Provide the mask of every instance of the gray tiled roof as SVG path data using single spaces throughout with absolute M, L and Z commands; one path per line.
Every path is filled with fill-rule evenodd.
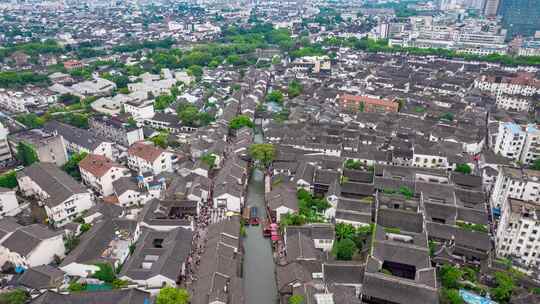
M 124 265 L 119 277 L 126 276 L 135 280 L 146 280 L 158 275 L 161 275 L 175 281 L 178 279 L 183 265 L 191 251 L 191 245 L 193 233 L 190 229 L 176 228 L 169 231 L 158 231 L 150 229 L 144 229 L 137 243 L 136 249 Z M 147 270 L 141 267 L 143 260 L 152 264 Z M 161 247 L 157 247 L 154 243 L 154 239 L 163 239 Z M 158 259 L 147 260 L 147 256 L 156 256 Z
M 364 265 L 354 264 L 323 264 L 323 269 L 324 279 L 326 284 L 361 284 L 363 279 Z
M 113 187 L 116 195 L 120 196 L 124 193 L 129 190 L 137 191 L 141 191 L 136 181 L 133 177 L 122 177 L 112 182 L 113 183 Z
M 18 281 L 18 284 L 29 288 L 38 290 L 41 289 L 55 288 L 59 286 L 63 281 L 64 275 L 65 273 L 57 268 L 47 265 L 39 266 L 27 269 L 21 276 Z
M 44 129 L 50 132 L 56 132 L 64 137 L 65 140 L 69 142 L 85 148 L 91 151 L 95 150 L 102 142 L 109 142 L 109 141 L 96 135 L 88 130 L 74 127 L 54 120 L 48 122 L 44 125 Z
M 102 291 L 80 292 L 68 294 L 60 294 L 52 291 L 48 291 L 31 301 L 31 304 L 146 304 L 151 302 L 151 298 L 149 293 L 136 289 L 125 289 L 123 290 Z
M 137 222 L 132 220 L 114 219 L 110 219 L 108 218 L 95 223 L 90 230 L 84 233 L 79 244 L 62 262 L 60 266 L 66 266 L 72 263 L 89 264 L 93 264 L 97 262 L 115 262 L 115 261 L 103 255 L 113 239 L 117 238 L 117 232 L 119 232 L 127 238 L 133 238 L 133 234 L 135 233 Z
M 16 230 L 21 227 L 14 218 L 10 217 L 6 217 L 2 219 L 0 219 L 0 239 L 4 238 L 6 235 Z
M 22 256 L 25 256 L 33 251 L 42 241 L 56 236 L 62 234 L 62 231 L 54 232 L 56 231 L 50 230 L 47 226 L 40 224 L 32 224 L 34 225 L 24 226 L 19 228 L 5 240 L 2 242 L 2 246 L 8 249 L 13 252 L 16 252 Z
M 87 189 L 77 182 L 65 172 L 61 170 L 53 163 L 35 163 L 28 167 L 27 167 L 22 171 L 17 174 L 20 176 L 28 176 L 42 189 L 48 193 L 49 197 L 45 202 L 49 207 L 57 206 L 73 195 L 87 192 Z

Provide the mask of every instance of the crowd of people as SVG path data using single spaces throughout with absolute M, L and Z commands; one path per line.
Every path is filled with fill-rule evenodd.
M 197 279 L 195 272 L 200 263 L 201 256 L 204 252 L 206 244 L 206 237 L 207 229 L 209 225 L 220 221 L 226 217 L 226 210 L 219 208 L 215 209 L 211 208 L 210 204 L 206 204 L 201 207 L 199 214 L 195 218 L 195 229 L 192 241 L 192 249 L 187 261 L 186 269 L 186 273 L 181 279 L 182 283 L 186 285 L 192 284 Z

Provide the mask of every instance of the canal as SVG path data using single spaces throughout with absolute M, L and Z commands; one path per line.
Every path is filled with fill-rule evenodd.
M 246 236 L 244 240 L 245 255 L 244 262 L 244 282 L 245 304 L 276 304 L 278 300 L 275 275 L 275 267 L 270 240 L 262 236 L 262 225 L 258 226 L 246 226 Z M 249 181 L 247 195 L 246 206 L 254 206 L 258 207 L 260 219 L 266 219 L 266 212 L 264 200 L 264 176 L 262 171 L 255 168 Z M 258 143 L 262 142 L 262 135 L 258 132 L 255 136 L 255 142 Z

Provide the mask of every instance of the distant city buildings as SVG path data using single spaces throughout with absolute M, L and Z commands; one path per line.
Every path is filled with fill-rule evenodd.
M 501 0 L 499 8 L 498 14 L 502 16 L 502 24 L 508 31 L 508 37 L 514 37 L 519 35 L 524 36 L 534 36 L 537 31 L 540 31 L 540 6 L 537 1 L 529 0 Z
M 492 18 L 496 17 L 499 6 L 499 4 L 501 0 L 485 0 L 484 3 L 483 12 L 486 17 Z

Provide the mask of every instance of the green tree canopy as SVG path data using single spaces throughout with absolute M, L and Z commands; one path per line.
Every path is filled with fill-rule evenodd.
M 288 300 L 288 304 L 303 304 L 305 303 L 304 298 L 302 295 L 292 295 Z
M 362 168 L 362 163 L 359 161 L 358 161 L 351 159 L 347 159 L 344 164 L 344 167 L 348 169 L 355 169 L 357 170 Z
M 249 149 L 250 156 L 259 164 L 264 168 L 268 168 L 274 159 L 276 154 L 276 153 L 274 145 L 270 144 L 252 144 Z
M 355 236 L 356 230 L 351 224 L 341 223 L 336 223 L 335 228 L 336 238 L 338 241 L 344 239 L 351 239 Z
M 460 285 L 459 281 L 461 281 L 464 274 L 464 272 L 460 269 L 455 266 L 446 264 L 440 268 L 439 273 L 441 281 L 443 287 L 451 289 L 456 289 L 460 288 L 461 285 Z
M 266 97 L 266 101 L 269 102 L 273 102 L 279 104 L 283 103 L 283 98 L 284 100 L 283 94 L 281 91 L 277 90 L 273 90 L 273 91 L 269 93 Z
M 239 129 L 243 127 L 247 127 L 252 128 L 254 127 L 254 123 L 252 121 L 248 116 L 244 115 L 238 115 L 230 121 L 229 126 L 231 129 L 235 130 Z
M 89 128 L 89 123 L 88 118 L 89 117 L 84 114 L 78 113 L 68 113 L 58 118 L 63 122 L 69 124 L 78 128 L 82 128 L 87 129 Z
M 201 161 L 208 165 L 210 169 L 214 168 L 216 159 L 216 157 L 214 154 L 208 153 L 210 154 L 206 154 L 201 157 Z
M 299 96 L 302 92 L 303 90 L 303 86 L 296 80 L 294 80 L 289 84 L 288 89 L 288 95 L 291 99 L 292 98 Z
M 448 112 L 446 113 L 445 113 L 439 118 L 443 120 L 450 121 L 450 122 L 454 120 L 454 114 Z
M 155 145 L 163 149 L 167 148 L 168 146 L 168 140 L 169 134 L 166 132 L 159 132 L 161 133 L 155 136 L 150 139 L 154 144 Z
M 61 95 L 58 97 L 58 102 L 68 105 L 79 103 L 81 100 L 79 96 L 74 95 L 70 93 L 66 93 Z
M 80 292 L 85 290 L 85 286 L 83 284 L 75 282 L 71 282 L 68 287 L 68 290 L 71 292 Z
M 198 120 L 199 112 L 198 108 L 192 105 L 188 105 L 184 107 L 178 112 L 178 116 L 180 120 L 181 120 L 183 124 L 191 126 L 196 124 L 197 120 Z
M 0 176 L 0 187 L 12 189 L 16 187 L 17 187 L 18 183 L 16 177 L 16 172 L 14 171 L 10 171 L 1 175 Z
M 33 113 L 28 113 L 30 114 L 24 114 L 16 116 L 16 120 L 31 129 L 38 128 L 42 126 L 45 122 L 45 121 L 42 117 L 38 117 L 37 115 Z
M 21 141 L 17 146 L 17 154 L 16 158 L 25 166 L 29 166 L 34 163 L 39 161 L 37 153 L 33 147 L 31 145 Z
M 337 241 L 336 248 L 336 258 L 339 260 L 351 260 L 356 250 L 356 246 L 353 240 L 347 238 L 339 241 Z
M 194 77 L 198 79 L 203 76 L 203 70 L 201 66 L 197 65 L 192 65 L 188 68 L 187 72 L 189 75 Z
M 540 159 L 536 159 L 533 164 L 532 163 L 531 169 L 536 170 L 540 170 Z
M 180 119 L 183 124 L 190 126 L 204 126 L 209 124 L 215 120 L 215 117 L 204 111 L 200 111 L 197 107 L 191 104 L 187 103 L 180 103 L 177 107 L 178 118 Z
M 175 101 L 175 97 L 171 95 L 167 94 L 160 94 L 159 96 L 155 98 L 154 104 L 154 108 L 157 110 L 162 110 L 166 108 L 172 103 Z
M 452 289 L 442 288 L 441 291 L 443 303 L 452 304 L 463 304 L 465 303 L 459 294 L 459 291 L 456 289 Z
M 5 88 L 18 88 L 28 84 L 43 85 L 49 84 L 49 80 L 47 75 L 38 74 L 33 72 L 27 71 L 20 72 L 10 71 L 0 72 L 0 87 Z
M 113 282 L 115 278 L 115 274 L 112 266 L 108 263 L 97 263 L 96 266 L 98 266 L 99 270 L 94 273 L 93 277 L 105 282 L 109 283 Z
M 401 186 L 399 189 L 399 192 L 408 199 L 412 198 L 414 194 L 413 190 L 405 186 Z
M 507 303 L 510 299 L 513 291 L 515 287 L 515 283 L 513 277 L 508 274 L 504 272 L 495 272 L 495 279 L 497 287 L 491 289 L 491 294 L 494 300 L 498 301 L 500 303 Z
M 472 170 L 470 166 L 467 164 L 458 164 L 455 169 L 455 172 L 459 172 L 465 174 L 471 174 Z
M 81 180 L 81 177 L 79 167 L 79 162 L 83 160 L 88 154 L 85 152 L 80 152 L 82 153 L 77 153 L 72 155 L 68 161 L 63 165 L 62 169 L 71 176 L 77 180 Z
M 188 304 L 190 300 L 190 296 L 187 290 L 167 286 L 161 289 L 158 294 L 156 298 L 156 304 Z
M 28 294 L 28 293 L 21 289 L 15 289 L 15 290 L 4 292 L 0 294 L 0 304 L 24 304 L 30 298 Z

